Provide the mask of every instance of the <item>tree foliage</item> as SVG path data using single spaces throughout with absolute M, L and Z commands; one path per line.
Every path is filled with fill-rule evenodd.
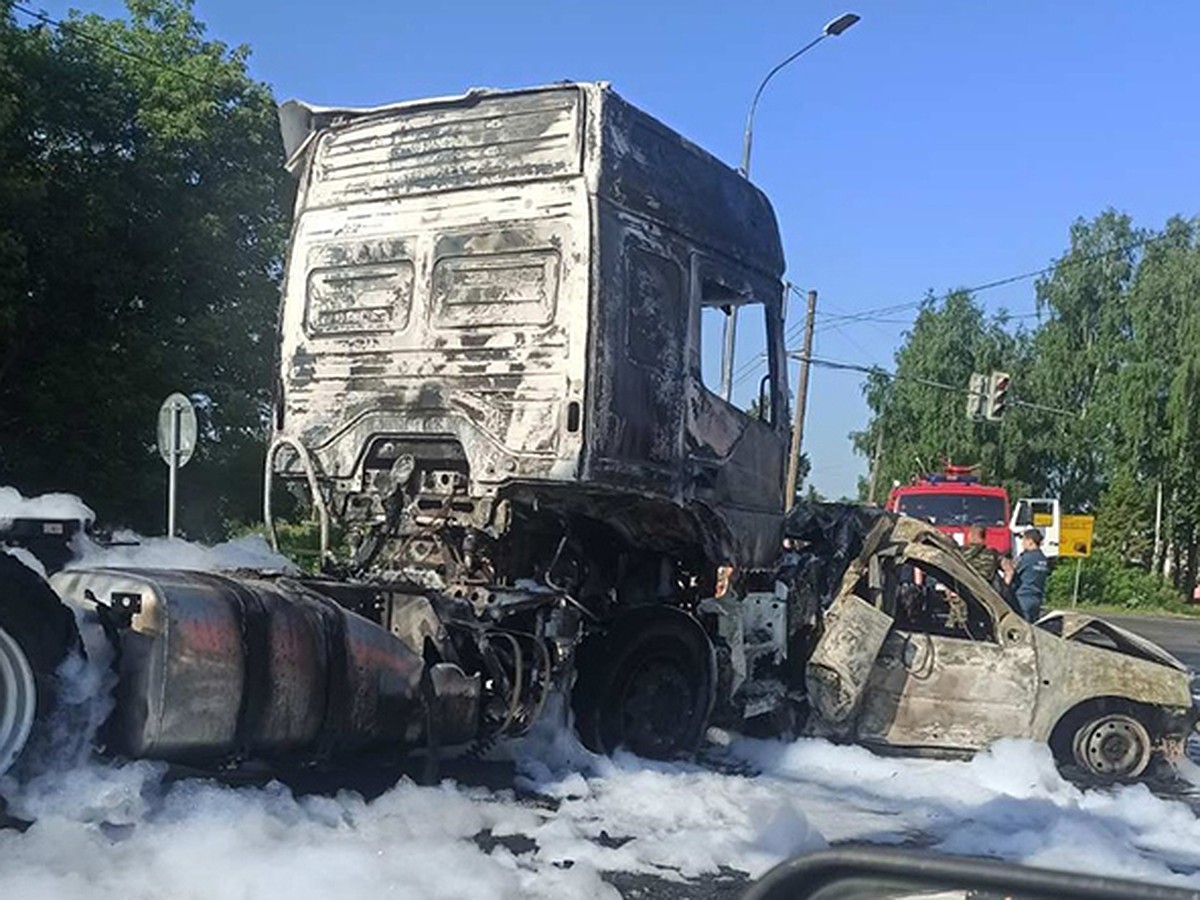
M 872 413 L 867 429 L 852 436 L 857 450 L 870 457 L 881 439 L 880 476 L 885 486 L 945 460 L 979 464 L 988 480 L 1005 484 L 1013 494 L 1060 497 L 1066 510 L 1098 511 L 1097 539 L 1113 559 L 1168 573 L 1181 591 L 1195 582 L 1200 531 L 1200 350 L 1200 230 L 1194 222 L 1173 218 L 1156 234 L 1135 228 L 1128 216 L 1108 210 L 1090 221 L 1079 220 L 1071 227 L 1069 248 L 1035 287 L 1040 322 L 1031 330 L 1010 329 L 1002 316 L 989 318 L 975 300 L 961 291 L 941 302 L 927 301 L 896 355 L 895 379 L 873 375 L 863 388 Z M 965 414 L 969 374 L 995 369 L 1013 373 L 1011 398 L 1053 408 L 1058 412 L 1011 404 L 1002 424 L 971 422 Z M 1153 536 L 1155 497 L 1160 484 L 1164 495 L 1165 538 L 1155 559 Z M 933 388 L 936 381 L 957 390 Z
M 260 494 L 262 429 L 269 400 L 280 263 L 287 228 L 290 181 L 282 170 L 274 101 L 268 88 L 247 76 L 248 49 L 206 39 L 189 0 L 128 0 L 127 20 L 72 13 L 64 28 L 21 27 L 12 14 L 0 14 L 0 435 L 0 480 L 30 493 L 63 489 L 83 494 L 105 519 L 146 529 L 162 527 L 166 471 L 154 448 L 156 409 L 168 393 L 179 389 L 198 400 L 202 438 L 194 460 L 181 476 L 181 523 L 194 534 L 216 532 L 224 519 L 252 517 Z
M 1025 365 L 1022 341 L 1005 329 L 1003 317 L 988 317 L 980 305 L 965 291 L 956 291 L 940 301 L 930 298 L 923 304 L 896 357 L 894 378 L 881 372 L 869 376 L 864 391 L 873 416 L 866 430 L 851 436 L 856 450 L 872 459 L 878 446 L 882 448 L 876 482 L 881 496 L 893 482 L 907 482 L 913 475 L 939 467 L 943 461 L 979 464 L 996 480 L 1010 480 L 1018 476 L 1021 444 L 1015 421 L 1008 420 L 999 428 L 966 418 L 966 388 L 972 373 L 1004 368 L 1011 372 Z

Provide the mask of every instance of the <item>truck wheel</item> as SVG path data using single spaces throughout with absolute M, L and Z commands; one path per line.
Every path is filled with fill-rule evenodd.
M 1124 781 L 1138 778 L 1146 769 L 1152 757 L 1152 740 L 1144 724 L 1135 717 L 1127 713 L 1110 712 L 1090 717 L 1081 724 L 1074 734 L 1072 745 L 1075 763 L 1088 775 L 1108 781 Z
M 715 696 L 715 663 L 712 646 L 701 626 L 690 615 L 669 607 L 644 607 L 619 617 L 604 635 L 593 636 L 580 647 L 573 701 L 577 730 L 583 743 L 594 752 L 609 753 L 622 748 L 647 758 L 670 759 L 693 752 L 703 736 Z
M 11 556 L 0 551 L 0 775 L 15 766 L 29 748 L 35 746 L 54 706 L 57 693 L 56 670 L 68 653 L 80 645 L 72 614 L 42 578 Z
M 7 771 L 25 747 L 32 731 L 37 709 L 37 687 L 32 667 L 21 646 L 7 630 L 0 626 L 0 773 Z

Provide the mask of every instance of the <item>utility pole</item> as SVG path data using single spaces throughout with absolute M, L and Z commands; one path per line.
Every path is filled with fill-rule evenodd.
M 803 436 L 811 358 L 817 295 L 816 290 L 809 290 L 807 294 L 807 310 L 802 354 L 799 361 L 800 363 L 791 451 L 789 461 L 785 498 L 785 510 L 789 510 L 794 506 L 797 487 L 799 461 Z
M 876 503 L 876 491 L 879 471 L 882 455 L 884 434 L 882 420 L 881 416 L 879 423 L 879 428 L 873 454 L 871 467 L 867 501 L 869 505 L 874 506 Z
M 1163 569 L 1160 562 L 1162 558 L 1162 536 L 1161 538 L 1163 511 L 1163 489 L 1162 482 L 1160 479 L 1157 484 L 1156 501 L 1156 506 L 1152 568 L 1155 574 L 1161 577 Z

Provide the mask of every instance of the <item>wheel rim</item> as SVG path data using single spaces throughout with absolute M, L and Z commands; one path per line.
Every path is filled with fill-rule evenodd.
M 37 703 L 36 684 L 31 666 L 20 646 L 9 633 L 0 627 L 0 775 L 9 769 L 25 746 L 33 726 Z
M 1082 729 L 1077 738 L 1075 749 L 1078 762 L 1091 773 L 1110 778 L 1133 778 L 1141 774 L 1149 763 L 1151 752 L 1150 737 L 1144 726 L 1136 719 L 1126 714 L 1112 714 L 1101 717 Z

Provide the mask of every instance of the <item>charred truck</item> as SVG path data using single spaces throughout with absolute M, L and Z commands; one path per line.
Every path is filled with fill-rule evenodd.
M 285 766 L 364 755 L 478 749 L 531 728 L 557 693 L 569 698 L 578 734 L 591 749 L 670 758 L 696 748 L 710 724 L 809 733 L 907 752 L 962 754 L 1005 735 L 1049 741 L 1062 760 L 1103 778 L 1139 777 L 1153 755 L 1178 753 L 1195 720 L 1185 667 L 1148 642 L 1087 616 L 1030 627 L 968 567 L 952 540 L 916 520 L 864 508 L 799 508 L 784 518 L 783 471 L 789 437 L 783 338 L 783 252 L 770 203 L 747 179 L 598 84 L 565 84 L 363 109 L 324 109 L 288 102 L 280 112 L 288 165 L 299 181 L 281 308 L 274 415 L 266 456 L 264 518 L 270 530 L 282 497 L 298 494 L 321 525 L 321 575 L 67 568 L 46 583 L 11 557 L 0 553 L 0 771 L 35 752 L 54 702 L 55 669 L 76 645 L 114 661 L 116 703 L 100 737 L 109 752 L 213 769 L 251 758 Z M 730 402 L 737 324 L 758 325 L 766 368 L 751 415 Z M 720 355 L 721 376 L 714 392 L 704 360 Z M 78 632 L 63 601 L 83 613 Z
M 54 575 L 54 587 L 69 603 L 94 606 L 120 650 L 121 679 L 108 738 L 115 752 L 193 763 L 248 757 L 301 757 L 370 747 L 485 742 L 528 729 L 556 689 L 570 694 L 578 730 L 590 748 L 669 756 L 696 746 L 707 725 L 718 681 L 713 646 L 696 609 L 716 592 L 718 569 L 746 572 L 773 567 L 781 541 L 783 468 L 788 439 L 782 328 L 782 251 L 775 217 L 765 195 L 733 170 L 599 84 L 568 84 L 364 109 L 321 109 L 290 101 L 280 109 L 288 166 L 299 181 L 281 308 L 273 434 L 267 453 L 264 517 L 270 527 L 278 499 L 289 486 L 299 489 L 321 522 L 323 577 L 307 579 L 171 571 L 73 570 Z M 753 417 L 706 387 L 701 376 L 702 340 L 718 348 L 739 315 L 765 332 L 767 371 Z

